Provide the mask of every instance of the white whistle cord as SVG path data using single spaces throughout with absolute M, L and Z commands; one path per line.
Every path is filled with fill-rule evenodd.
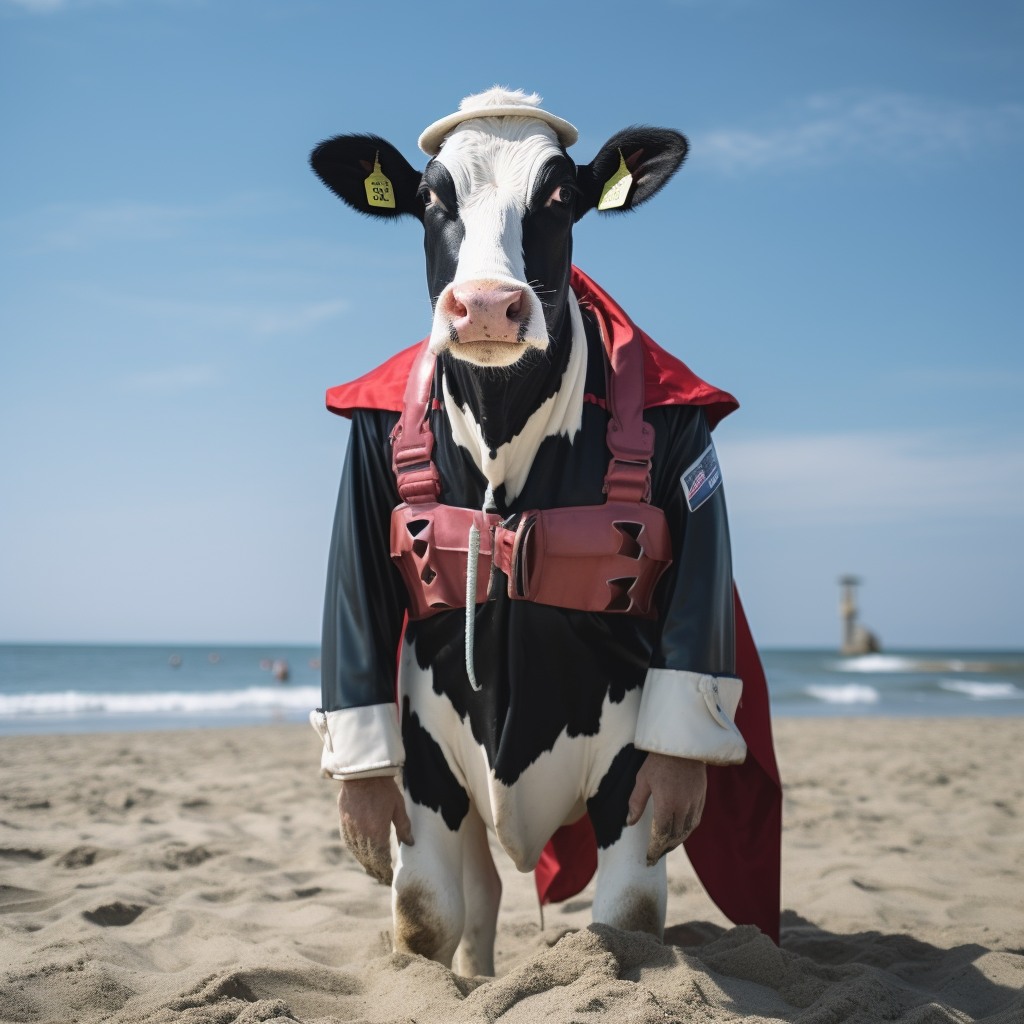
M 475 523 L 469 529 L 466 586 L 465 634 L 465 654 L 467 674 L 470 684 L 474 691 L 478 691 L 482 688 L 476 679 L 474 661 L 476 599 L 480 542 L 480 532 Z M 492 485 L 488 483 L 482 508 L 484 513 L 496 511 Z

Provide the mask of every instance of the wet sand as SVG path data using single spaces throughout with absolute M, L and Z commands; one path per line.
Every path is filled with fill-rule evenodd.
M 547 911 L 542 932 L 531 878 L 497 857 L 505 889 L 497 943 L 497 979 L 463 979 L 421 958 L 390 954 L 390 893 L 370 880 L 342 847 L 335 824 L 335 784 L 317 778 L 319 739 L 305 726 L 0 739 L 0 1020 L 34 1022 L 106 1021 L 217 1024 L 281 1021 L 728 1021 L 985 1021 L 1014 1024 L 1024 1020 L 1024 718 L 982 719 L 796 719 L 776 721 L 776 740 L 785 786 L 783 943 L 781 951 L 752 927 L 733 928 L 706 897 L 681 850 L 669 856 L 670 891 L 666 945 L 635 933 L 588 927 L 591 891 Z

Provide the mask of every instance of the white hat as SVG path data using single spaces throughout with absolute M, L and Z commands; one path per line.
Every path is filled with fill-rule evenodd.
M 460 123 L 474 118 L 504 116 L 524 116 L 542 120 L 553 128 L 560 143 L 566 148 L 578 141 L 578 131 L 572 124 L 541 109 L 542 98 L 536 93 L 526 94 L 522 91 L 496 86 L 484 92 L 469 96 L 462 100 L 458 111 L 436 121 L 421 134 L 418 141 L 419 148 L 432 157 L 439 153 L 445 136 Z

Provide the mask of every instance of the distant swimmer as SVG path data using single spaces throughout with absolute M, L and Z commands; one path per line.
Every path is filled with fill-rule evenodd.
M 290 673 L 288 662 L 283 659 L 278 659 L 273 662 L 271 671 L 276 681 L 283 684 L 289 681 Z
M 213 665 L 215 665 L 219 663 L 221 659 L 220 655 L 216 652 L 210 652 L 208 655 L 208 662 Z
M 170 667 L 177 669 L 182 663 L 182 659 L 180 655 L 174 652 L 168 659 L 168 663 Z

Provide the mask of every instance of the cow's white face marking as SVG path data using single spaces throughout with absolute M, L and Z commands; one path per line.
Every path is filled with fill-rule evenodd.
M 454 182 L 458 204 L 458 215 L 464 229 L 455 276 L 437 299 L 429 347 L 436 355 L 449 348 L 453 355 L 481 365 L 504 366 L 517 362 L 528 345 L 543 350 L 548 347 L 548 335 L 541 301 L 525 277 L 522 222 L 539 175 L 549 160 L 563 153 L 552 127 L 534 117 L 507 116 L 474 118 L 457 126 L 446 140 L 436 160 L 446 168 Z M 513 320 L 492 321 L 475 330 L 455 331 L 452 308 L 459 303 L 454 290 L 464 296 L 484 292 L 522 293 Z

